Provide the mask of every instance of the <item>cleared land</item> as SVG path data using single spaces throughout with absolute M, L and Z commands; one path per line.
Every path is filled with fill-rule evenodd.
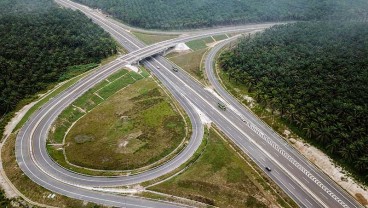
M 73 123 L 77 121 L 71 129 L 65 139 L 65 152 L 69 162 L 76 165 L 93 169 L 110 170 L 128 170 L 142 167 L 158 161 L 176 149 L 186 136 L 185 123 L 183 118 L 167 96 L 152 78 L 141 79 L 149 73 L 143 71 L 142 75 L 121 70 L 88 92 L 63 112 L 56 122 L 50 137 L 50 142 L 61 143 L 67 131 Z M 56 145 L 47 147 L 55 160 L 65 165 L 62 148 Z
M 211 205 L 219 207 L 269 207 L 271 206 L 296 207 L 292 200 L 281 191 L 277 191 L 279 195 L 271 188 L 266 177 L 262 177 L 254 168 L 245 160 L 237 154 L 231 146 L 215 131 L 212 128 L 209 132 L 208 142 L 203 153 L 198 160 L 183 173 L 165 182 L 149 188 L 151 190 L 187 198 L 205 203 Z
M 167 40 L 176 38 L 179 36 L 175 35 L 168 35 L 152 34 L 137 32 L 133 32 L 131 33 L 137 37 L 137 38 L 143 42 L 148 45 Z

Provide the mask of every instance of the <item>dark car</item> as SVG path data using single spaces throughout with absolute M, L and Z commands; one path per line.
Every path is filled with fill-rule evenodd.
M 266 167 L 264 168 L 268 171 L 271 171 L 271 168 L 270 167 Z

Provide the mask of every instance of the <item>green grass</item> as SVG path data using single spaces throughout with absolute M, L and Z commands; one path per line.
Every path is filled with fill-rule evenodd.
M 148 188 L 151 190 L 187 198 L 220 207 L 267 207 L 278 204 L 277 199 L 279 196 L 269 190 L 265 184 L 264 179 L 243 159 L 232 149 L 226 141 L 222 139 L 218 133 L 211 129 L 209 133 L 208 143 L 203 153 L 195 163 L 184 172 L 177 176 L 169 180 L 155 186 Z M 289 198 L 285 194 L 284 198 Z
M 124 76 L 107 85 L 103 88 L 97 91 L 98 94 L 105 99 L 106 99 L 115 93 L 119 90 L 129 85 L 129 84 L 133 84 L 135 81 L 129 73 L 127 76 Z
M 95 68 L 99 65 L 95 63 L 89 63 L 91 64 L 79 65 L 68 67 L 66 73 L 62 75 L 59 79 L 59 81 L 64 81 L 70 79 L 79 75 L 90 70 L 91 69 Z
M 139 80 L 144 78 L 144 76 L 138 73 L 136 73 L 132 71 L 130 72 L 129 72 L 131 77 L 136 80 Z
M 49 141 L 52 143 L 57 143 L 61 144 L 66 132 L 72 124 L 74 122 L 84 115 L 86 111 L 87 112 L 91 110 L 99 104 L 104 101 L 93 93 L 99 92 L 103 90 L 103 95 L 107 97 L 120 89 L 116 86 L 127 86 L 129 83 L 134 81 L 129 75 L 127 70 L 122 69 L 107 78 L 115 81 L 113 82 L 109 82 L 104 80 L 89 90 L 75 101 L 62 112 L 59 116 L 54 124 L 50 134 L 49 135 Z M 125 77 L 131 82 L 122 82 L 121 80 L 119 80 Z
M 132 34 L 134 35 L 143 42 L 148 45 L 153 44 L 159 42 L 160 42 L 171 39 L 176 38 L 179 36 L 177 35 L 167 35 L 155 34 L 151 34 L 139 32 L 133 31 Z
M 149 72 L 143 67 L 139 67 L 141 72 L 141 75 L 146 78 L 150 76 Z
M 212 37 L 217 41 L 223 40 L 229 38 L 224 34 L 222 35 L 216 35 Z
M 214 41 L 212 37 L 208 37 L 201 39 L 207 44 L 215 42 Z
M 207 44 L 213 43 L 214 41 L 212 37 L 206 37 L 206 38 L 190 41 L 185 44 L 190 48 L 195 51 L 202 49 L 207 48 Z
M 127 73 L 129 72 L 126 70 L 119 70 L 119 71 L 110 76 L 109 76 L 107 80 L 110 80 L 108 81 L 112 82 L 121 77 Z
M 94 169 L 119 170 L 139 168 L 156 162 L 173 151 L 186 136 L 185 125 L 184 121 L 177 109 L 172 106 L 169 99 L 159 86 L 150 78 L 144 79 L 143 75 L 132 72 L 124 73 L 116 72 L 123 76 L 113 79 L 107 78 L 115 81 L 110 83 L 106 81 L 90 90 L 84 95 L 75 101 L 74 105 L 80 108 L 70 106 L 61 114 L 55 123 L 49 136 L 50 143 L 60 143 L 64 137 L 66 131 L 75 120 L 81 118 L 71 129 L 66 138 L 66 153 L 69 161 L 77 165 Z M 63 166 L 69 166 L 65 161 L 61 151 L 57 151 L 50 146 L 49 151 L 50 155 Z M 104 98 L 105 101 L 93 94 L 95 93 Z M 89 112 L 85 115 L 79 108 Z M 100 154 L 102 146 L 105 154 Z M 81 171 L 77 168 L 68 167 L 74 170 Z M 146 75 L 148 75 L 147 71 L 143 71 Z M 81 140 L 77 138 L 89 138 Z
M 205 128 L 204 131 L 204 135 L 200 145 L 196 151 L 191 157 L 191 158 L 181 165 L 178 168 L 171 172 L 154 179 L 149 181 L 146 181 L 140 184 L 141 185 L 145 187 L 150 187 L 157 183 L 169 178 L 175 175 L 184 170 L 192 165 L 198 160 L 205 150 L 208 142 L 208 136 L 209 136 L 208 132 L 209 132 L 207 128 Z
M 204 48 L 193 52 L 181 54 L 179 53 L 178 55 L 170 57 L 169 60 L 170 60 L 180 67 L 185 70 L 194 77 L 198 80 L 201 81 L 203 78 L 203 73 L 201 69 L 201 64 L 202 58 L 208 49 Z

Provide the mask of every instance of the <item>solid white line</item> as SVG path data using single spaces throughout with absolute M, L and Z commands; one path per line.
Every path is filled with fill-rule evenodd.
M 303 177 L 302 178 L 308 183 L 310 183 L 308 180 Z
M 313 206 L 313 205 L 309 200 L 305 198 L 305 199 L 309 204 Z
M 289 184 L 294 190 L 295 188 L 290 182 Z
M 293 171 L 294 169 L 288 162 L 287 164 Z
M 321 195 L 328 200 L 328 199 L 321 191 L 320 193 Z
M 256 146 L 262 151 L 271 159 L 282 169 L 285 169 L 284 172 L 288 174 L 295 181 L 306 190 L 317 200 L 325 207 L 327 207 L 327 205 L 321 200 L 320 200 L 318 196 L 314 194 L 311 190 L 298 180 L 295 176 L 290 173 L 276 160 L 262 147 L 257 143 L 246 133 L 245 132 L 226 117 L 216 108 L 215 108 L 209 103 L 197 92 L 194 89 L 190 88 L 188 89 L 190 90 L 210 106 L 211 106 L 211 108 L 218 113 L 218 115 L 222 117 L 235 127 L 244 135 Z M 185 85 L 186 85 L 179 77 L 170 70 L 166 70 L 174 77 L 175 77 L 181 82 Z M 161 65 L 162 67 L 167 69 L 164 65 L 159 62 L 156 58 L 153 58 L 157 64 Z M 167 76 L 162 74 L 162 72 L 158 70 L 162 75 L 163 76 L 167 78 Z

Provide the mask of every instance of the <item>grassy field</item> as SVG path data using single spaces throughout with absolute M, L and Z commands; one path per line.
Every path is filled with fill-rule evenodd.
M 87 91 L 84 95 L 80 97 L 70 106 L 65 109 L 60 115 L 54 124 L 49 137 L 49 143 L 57 143 L 61 144 L 66 133 L 70 126 L 87 112 L 88 112 L 101 103 L 110 96 L 122 88 L 133 83 L 138 79 L 134 79 L 132 75 L 136 73 L 132 72 L 128 72 L 127 70 L 122 69 L 112 75 L 98 84 L 94 87 Z M 139 75 L 141 80 L 144 76 Z
M 212 37 L 217 41 L 220 41 L 228 38 L 229 37 L 225 34 L 221 35 L 216 35 Z
M 68 160 L 76 165 L 93 169 L 116 170 L 134 169 L 148 165 L 161 159 L 173 151 L 183 140 L 186 134 L 185 123 L 182 117 L 159 86 L 151 78 L 141 79 L 150 75 L 145 70 L 140 74 L 120 70 L 90 90 L 86 94 L 79 98 L 70 106 L 64 110 L 55 123 L 49 136 L 49 143 L 61 144 L 66 133 L 72 124 L 76 122 L 66 137 L 65 150 Z M 69 167 L 64 158 L 62 149 L 59 145 L 53 146 L 49 145 L 48 149 L 51 156 L 62 165 L 79 172 L 79 168 Z M 105 153 L 100 155 L 102 146 Z M 83 173 L 91 174 L 89 171 Z
M 203 79 L 203 73 L 201 69 L 201 62 L 204 54 L 205 54 L 207 50 L 205 47 L 204 49 L 200 49 L 196 51 L 188 53 L 182 53 L 184 54 L 178 53 L 174 55 L 176 56 L 169 57 L 169 61 L 170 60 L 180 67 L 185 70 L 193 76 L 199 81 Z
M 194 40 L 186 43 L 186 45 L 194 51 L 197 51 L 198 50 L 207 48 L 207 42 L 204 41 L 204 39 L 200 39 L 198 40 Z
M 3 164 L 4 170 L 9 179 L 18 190 L 28 198 L 33 201 L 42 204 L 46 204 L 51 206 L 60 207 L 72 207 L 91 208 L 95 208 L 102 207 L 95 204 L 90 203 L 86 203 L 82 201 L 74 199 L 69 198 L 61 195 L 55 194 L 54 198 L 47 197 L 54 193 L 51 192 L 38 185 L 32 181 L 23 173 L 19 167 L 16 162 L 15 153 L 15 141 L 16 135 L 12 133 L 4 145 L 1 153 Z
M 203 153 L 198 160 L 183 173 L 165 182 L 149 188 L 151 190 L 194 200 L 218 207 L 262 207 L 281 206 L 288 207 L 287 201 L 295 207 L 297 206 L 292 202 L 290 198 L 283 193 L 278 191 L 279 195 L 269 186 L 267 178 L 263 177 L 259 174 L 260 170 L 256 171 L 249 163 L 237 154 L 231 146 L 215 131 L 212 128 L 209 132 L 208 143 Z
M 65 150 L 68 160 L 72 163 L 77 165 L 96 169 L 115 170 L 133 169 L 145 166 L 157 161 L 172 152 L 181 142 L 185 136 L 185 124 L 182 117 L 170 103 L 162 90 L 152 79 L 145 79 L 137 82 L 114 95 L 105 102 L 98 106 L 76 123 L 66 137 L 66 145 Z
M 131 33 L 137 37 L 137 38 L 143 42 L 148 45 L 167 40 L 176 38 L 179 36 L 175 35 L 167 35 L 151 34 L 139 32 L 133 32 Z

